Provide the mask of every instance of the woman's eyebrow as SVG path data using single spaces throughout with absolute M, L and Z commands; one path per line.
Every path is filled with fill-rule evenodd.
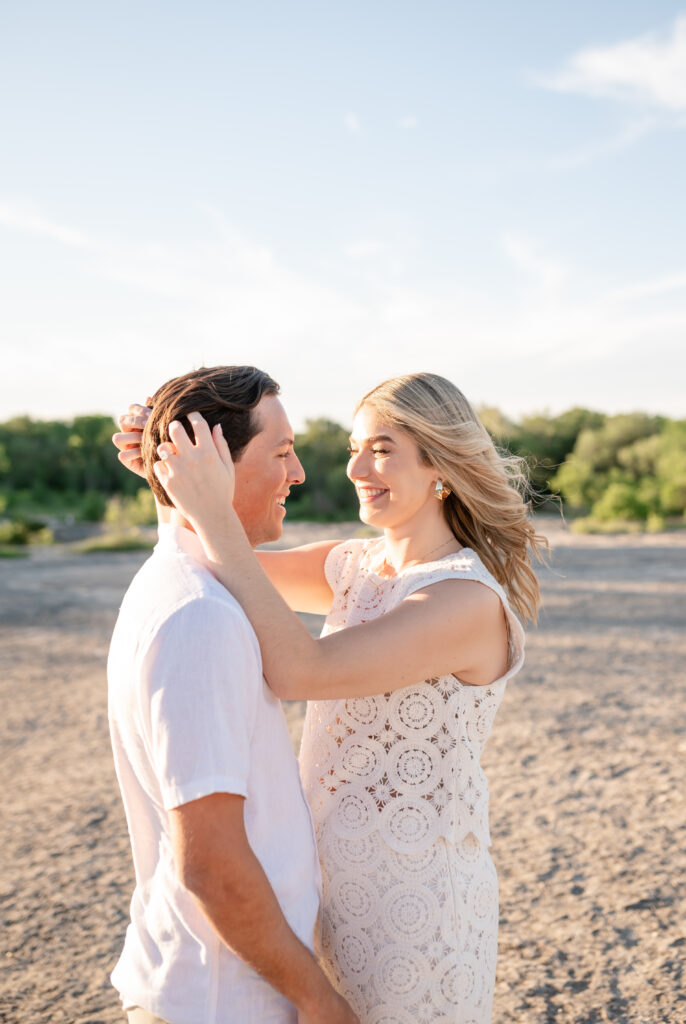
M 383 435 L 374 435 L 368 438 L 362 440 L 360 443 L 374 444 L 380 442 L 387 442 L 394 443 L 393 438 L 387 435 Z M 350 443 L 354 443 L 355 439 L 351 436 L 349 439 Z

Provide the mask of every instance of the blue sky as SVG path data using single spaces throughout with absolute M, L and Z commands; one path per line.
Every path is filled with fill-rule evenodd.
M 686 239 L 686 6 L 662 2 L 534 2 L 474 4 L 432 0 L 329 3 L 25 2 L 0 5 L 0 328 L 4 371 L 0 379 L 0 420 L 23 412 L 45 417 L 121 409 L 171 377 L 201 364 L 255 362 L 279 379 L 294 425 L 323 414 L 348 423 L 355 397 L 386 376 L 419 368 L 452 378 L 475 403 L 498 406 L 511 415 L 581 404 L 611 412 L 638 409 L 685 416 Z

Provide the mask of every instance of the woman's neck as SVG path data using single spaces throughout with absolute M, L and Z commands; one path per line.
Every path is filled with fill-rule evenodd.
M 398 573 L 412 565 L 439 558 L 460 550 L 462 546 L 454 535 L 441 515 L 422 528 L 414 529 L 406 527 L 388 528 L 384 530 L 385 556 L 385 563 L 388 568 Z

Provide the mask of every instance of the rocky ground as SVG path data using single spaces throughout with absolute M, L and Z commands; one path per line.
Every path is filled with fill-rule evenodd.
M 686 832 L 684 766 L 686 751 L 686 537 L 682 534 L 619 538 L 575 538 L 555 527 L 553 569 L 541 573 L 546 606 L 538 629 L 529 632 L 527 665 L 506 696 L 484 758 L 492 790 L 493 853 L 501 880 L 500 953 L 494 1022 L 530 1024 L 662 1024 L 686 1024 L 685 921 Z M 122 1019 L 108 976 L 121 947 L 133 882 L 128 839 L 113 771 L 107 731 L 105 664 L 108 642 L 122 594 L 145 553 L 80 555 L 59 544 L 22 560 L 0 561 L 0 780 L 3 795 L 0 882 L 0 1021 L 16 1024 L 114 1024 Z M 295 524 L 286 538 L 298 542 L 333 532 Z M 298 702 L 287 709 L 295 743 L 301 730 L 303 706 Z

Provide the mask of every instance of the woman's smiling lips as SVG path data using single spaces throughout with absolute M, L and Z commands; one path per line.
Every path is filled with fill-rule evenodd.
M 362 503 L 370 503 L 375 501 L 382 495 L 388 492 L 386 488 L 362 487 L 358 486 L 357 490 L 359 501 Z

